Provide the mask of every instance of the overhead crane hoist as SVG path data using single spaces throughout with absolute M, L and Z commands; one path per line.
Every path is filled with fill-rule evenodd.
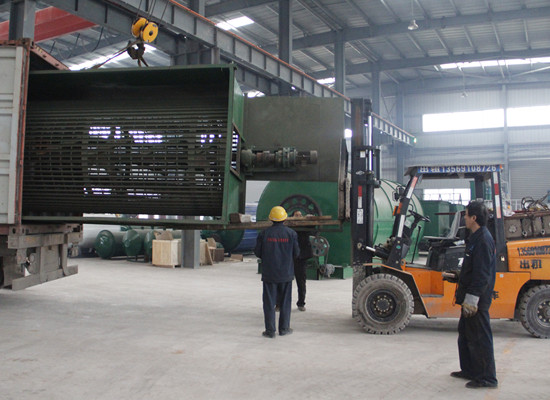
M 158 25 L 155 23 L 150 21 L 143 17 L 138 17 L 133 23 L 131 29 L 132 34 L 137 40 L 133 43 L 129 43 L 127 49 L 128 54 L 132 59 L 137 60 L 139 66 L 143 63 L 146 67 L 148 65 L 143 57 L 145 50 L 145 43 L 150 43 L 154 41 L 158 35 Z
M 92 69 L 98 69 L 113 59 L 125 52 L 127 52 L 131 59 L 138 61 L 138 66 L 142 67 L 142 63 L 147 67 L 148 65 L 144 58 L 145 49 L 145 43 L 151 43 L 157 38 L 159 29 L 157 24 L 148 20 L 146 17 L 137 17 L 133 22 L 130 29 L 132 36 L 136 39 L 133 41 L 129 41 L 126 47 L 117 52 L 106 60 L 93 66 Z

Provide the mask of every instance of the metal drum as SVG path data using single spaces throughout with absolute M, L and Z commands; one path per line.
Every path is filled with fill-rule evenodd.
M 96 252 L 101 258 L 106 259 L 125 255 L 124 248 L 122 243 L 124 232 L 119 231 L 101 230 L 98 234 L 94 243 L 94 248 Z
M 319 212 L 323 215 L 330 215 L 336 219 L 338 215 L 338 186 L 336 182 L 275 182 L 271 181 L 265 188 L 258 203 L 257 216 L 258 221 L 268 219 L 269 212 L 274 205 L 282 205 L 288 207 L 291 212 L 299 209 L 303 214 Z M 393 193 L 398 184 L 392 181 L 382 180 L 380 188 L 375 190 L 374 244 L 383 243 L 391 235 L 393 227 L 393 209 L 398 204 L 393 198 Z M 347 266 L 351 265 L 351 227 L 349 222 L 344 222 L 341 232 L 323 232 L 322 236 L 326 238 L 330 244 L 329 263 L 337 265 Z M 422 215 L 422 208 L 417 197 L 413 195 L 412 202 L 412 209 Z M 412 241 L 411 249 L 413 249 L 419 232 L 415 231 Z M 412 250 L 406 259 L 411 260 Z

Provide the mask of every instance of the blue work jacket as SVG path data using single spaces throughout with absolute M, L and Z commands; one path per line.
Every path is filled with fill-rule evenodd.
M 274 225 L 259 233 L 258 235 L 254 252 L 257 257 L 261 258 L 262 280 L 266 282 L 276 283 L 292 281 L 294 276 L 294 265 L 293 260 L 299 256 L 300 252 L 296 232 L 281 223 L 274 223 Z
M 482 226 L 474 233 L 469 238 L 466 244 L 465 255 L 458 281 L 458 286 L 456 294 L 456 304 L 462 304 L 466 294 L 471 294 L 479 297 L 478 309 L 488 310 L 491 304 L 495 282 L 496 272 L 496 254 L 494 241 L 490 233 L 486 227 Z

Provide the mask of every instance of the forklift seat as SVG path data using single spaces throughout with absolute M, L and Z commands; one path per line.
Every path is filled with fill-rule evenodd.
M 430 247 L 434 246 L 447 246 L 453 243 L 458 240 L 466 240 L 466 230 L 464 220 L 464 211 L 457 211 L 454 217 L 448 233 L 446 236 L 442 237 L 428 236 L 423 236 L 428 242 Z
M 456 212 L 452 223 L 448 235 L 444 237 L 425 237 L 428 241 L 430 247 L 426 264 L 427 268 L 439 271 L 460 270 L 461 260 L 464 256 L 465 247 L 464 243 L 457 243 L 457 241 L 465 240 L 467 232 L 464 221 L 464 211 Z

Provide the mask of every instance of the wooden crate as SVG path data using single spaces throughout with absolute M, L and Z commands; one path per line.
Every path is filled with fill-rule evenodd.
M 153 266 L 173 268 L 177 265 L 181 265 L 181 239 L 176 239 L 174 240 L 153 240 L 152 257 L 152 262 Z
M 222 248 L 215 248 L 211 249 L 212 258 L 214 262 L 223 262 L 224 260 L 224 249 Z

